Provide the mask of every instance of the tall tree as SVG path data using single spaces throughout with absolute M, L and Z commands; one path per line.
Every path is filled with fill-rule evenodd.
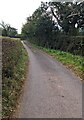
M 32 16 L 27 18 L 27 22 L 24 26 L 23 24 L 22 33 L 22 34 L 26 35 L 25 36 L 30 38 L 34 40 L 32 41 L 36 41 L 36 43 L 37 43 L 44 46 L 46 45 L 48 46 L 52 46 L 53 42 L 52 38 L 54 37 L 52 36 L 55 32 L 56 35 L 56 29 L 58 32 L 58 28 L 59 27 L 55 26 L 55 21 L 52 20 L 52 16 L 50 15 L 49 11 L 47 11 L 48 8 L 47 3 L 44 3 L 42 2 L 40 7 L 34 12 Z
M 65 3 L 61 2 L 51 2 L 50 1 L 49 6 L 51 10 L 51 12 L 54 17 L 59 25 L 63 30 L 66 34 L 71 34 L 69 33 L 74 34 L 74 30 L 75 31 L 84 25 L 84 2 L 78 3 L 74 3 L 74 4 L 71 2 L 72 3 L 68 2 L 63 2 Z

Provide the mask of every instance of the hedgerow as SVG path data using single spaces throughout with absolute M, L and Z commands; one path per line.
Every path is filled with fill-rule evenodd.
M 27 67 L 26 68 L 28 61 L 28 57 L 27 53 L 22 44 L 20 40 L 8 38 L 3 38 L 2 41 L 2 116 L 5 117 L 10 117 L 13 112 L 14 108 L 15 109 L 18 97 L 20 95 L 20 91 L 23 84 L 25 75 L 26 75 L 26 71 Z

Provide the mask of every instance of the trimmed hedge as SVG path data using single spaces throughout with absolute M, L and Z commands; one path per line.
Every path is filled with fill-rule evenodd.
M 11 117 L 14 110 L 17 104 L 18 97 L 20 96 L 21 90 L 24 83 L 25 77 L 26 77 L 26 73 L 28 62 L 28 55 L 20 40 L 19 39 L 7 38 L 4 37 L 2 40 L 2 118 L 7 118 Z

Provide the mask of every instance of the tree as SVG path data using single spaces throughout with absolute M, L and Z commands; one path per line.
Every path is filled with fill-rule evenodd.
M 74 32 L 76 35 L 75 31 L 76 31 L 84 25 L 84 2 L 78 3 L 74 3 L 74 4 L 71 2 L 72 3 L 68 2 L 63 2 L 65 3 L 61 2 L 49 2 L 49 6 L 51 10 L 52 15 L 52 17 L 53 15 L 56 20 L 58 24 L 63 30 L 66 34 L 69 34 L 74 35 Z M 77 27 L 76 25 L 77 23 Z
M 16 37 L 17 35 L 17 29 L 12 27 L 10 27 L 8 32 L 8 36 L 11 37 Z
M 33 14 L 32 16 L 27 18 L 27 22 L 24 26 L 23 24 L 22 33 L 23 36 L 24 34 L 26 38 L 30 38 L 33 42 L 35 42 L 40 45 L 45 46 L 52 47 L 53 42 L 52 38 L 53 40 L 53 36 L 54 32 L 56 35 L 56 29 L 57 31 L 59 30 L 57 26 L 55 26 L 55 21 L 53 21 L 51 16 L 49 12 L 48 10 L 47 12 L 47 7 L 48 9 L 47 5 L 42 2 L 40 7 L 37 9 L 36 10 Z
M 15 37 L 17 34 L 17 29 L 16 29 L 12 27 L 8 24 L 7 24 L 2 21 L 2 23 L 0 23 L 0 25 L 1 25 L 3 29 L 2 30 L 2 36 Z

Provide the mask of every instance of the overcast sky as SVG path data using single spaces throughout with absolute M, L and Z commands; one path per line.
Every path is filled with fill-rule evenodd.
M 32 14 L 35 10 L 36 9 L 40 6 L 41 1 L 44 1 L 45 2 L 49 0 L 0 0 L 0 22 L 3 21 L 8 24 L 9 24 L 13 27 L 17 28 L 19 32 L 20 33 L 22 25 L 23 24 L 25 23 L 27 17 Z

